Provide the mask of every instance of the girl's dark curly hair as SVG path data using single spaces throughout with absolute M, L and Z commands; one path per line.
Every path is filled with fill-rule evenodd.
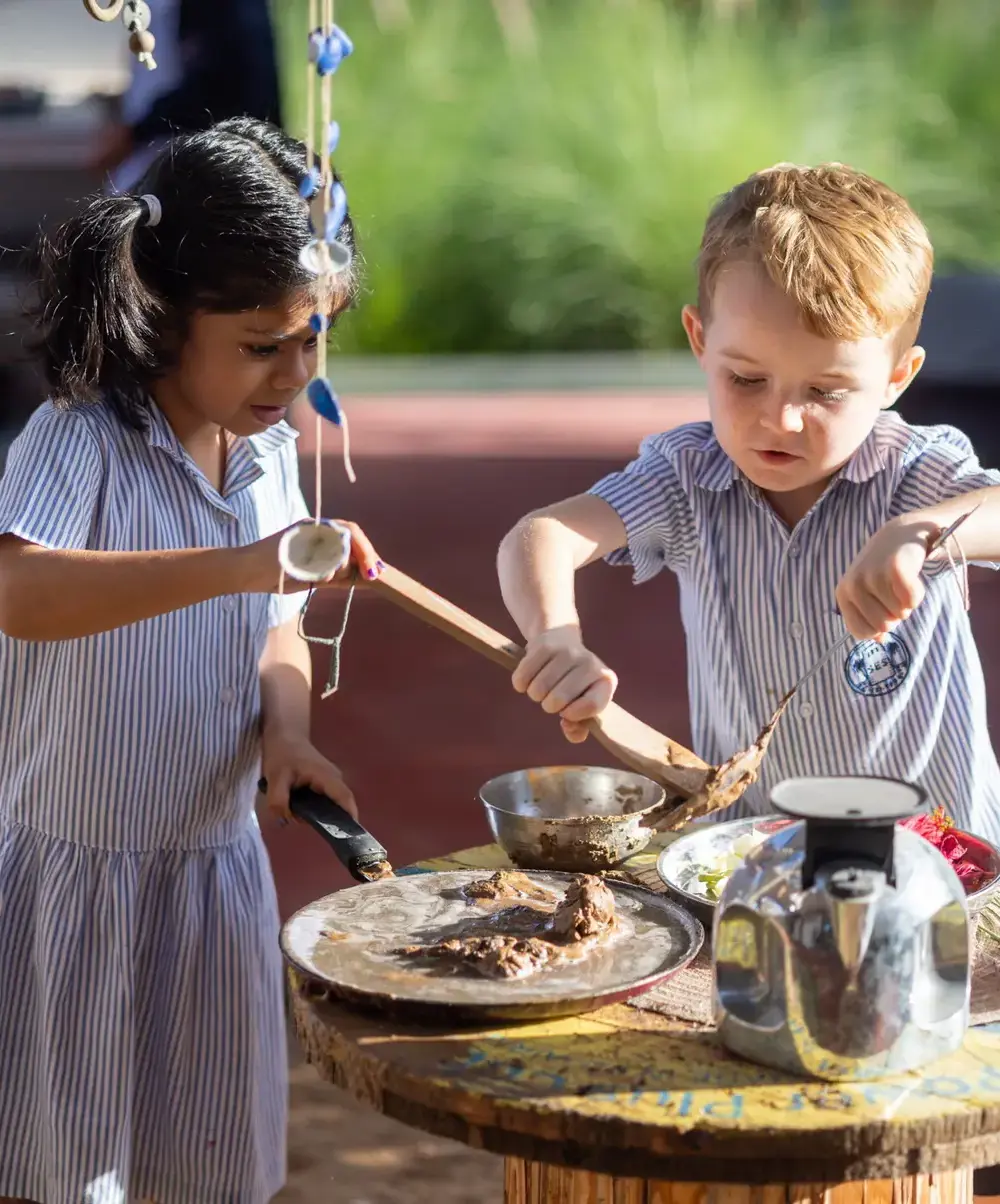
M 250 118 L 233 118 L 203 131 L 175 137 L 158 156 L 133 194 L 94 196 L 50 238 L 41 237 L 36 249 L 38 350 L 55 404 L 69 406 L 104 399 L 129 426 L 144 426 L 151 382 L 171 366 L 194 312 L 232 313 L 280 306 L 294 291 L 316 285 L 299 261 L 300 251 L 312 237 L 307 205 L 297 190 L 307 171 L 305 147 L 273 125 Z M 358 283 L 353 268 L 338 276 L 332 318 L 354 299 Z M 160 223 L 150 227 L 141 194 L 155 194 L 163 208 Z M 354 231 L 348 215 L 338 237 L 353 249 Z

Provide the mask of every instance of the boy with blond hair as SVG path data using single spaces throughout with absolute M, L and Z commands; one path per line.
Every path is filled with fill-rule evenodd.
M 690 345 L 706 375 L 710 422 L 689 424 L 643 440 L 637 459 L 580 495 L 528 515 L 504 538 L 497 561 L 504 600 L 528 643 L 513 685 L 560 719 L 567 738 L 578 742 L 615 693 L 617 678 L 585 645 L 575 602 L 575 573 L 597 559 L 632 567 L 637 584 L 668 568 L 679 578 L 695 750 L 709 763 L 719 763 L 753 740 L 781 697 L 847 629 L 854 639 L 798 691 L 773 739 L 758 782 L 727 815 L 768 811 L 768 791 L 778 780 L 798 775 L 879 774 L 916 782 L 962 826 L 1000 843 L 1000 773 L 987 730 L 984 682 L 961 591 L 942 553 L 928 558 L 928 544 L 955 519 L 980 504 L 948 549 L 974 563 L 1000 562 L 1000 473 L 982 469 L 967 438 L 952 427 L 911 427 L 890 409 L 921 367 L 925 354 L 915 341 L 932 275 L 933 253 L 925 228 L 905 200 L 882 183 L 838 163 L 808 169 L 784 164 L 756 173 L 720 199 L 708 218 L 698 261 L 698 303 L 681 314 Z

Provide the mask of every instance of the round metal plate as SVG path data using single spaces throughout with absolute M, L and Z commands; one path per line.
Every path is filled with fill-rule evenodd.
M 643 888 L 608 880 L 622 930 L 615 937 L 578 962 L 542 970 L 524 979 L 500 980 L 427 968 L 391 952 L 405 945 L 435 943 L 497 907 L 467 900 L 461 889 L 492 875 L 489 870 L 404 875 L 341 891 L 307 906 L 290 919 L 282 929 L 282 949 L 290 964 L 341 999 L 392 1013 L 435 1020 L 534 1019 L 575 1014 L 628 998 L 658 984 L 688 964 L 698 953 L 705 937 L 702 925 L 675 903 Z M 573 875 L 530 871 L 526 877 L 553 894 L 550 910 L 563 898 Z
M 689 832 L 673 841 L 662 850 L 657 861 L 657 873 L 672 897 L 710 928 L 713 922 L 715 902 L 709 899 L 698 879 L 704 869 L 730 853 L 736 840 L 747 835 L 770 835 L 794 822 L 786 817 L 770 815 L 749 817 L 721 823 L 709 823 L 693 827 Z
M 716 904 L 705 895 L 698 878 L 703 869 L 731 851 L 735 841 L 741 837 L 759 833 L 769 836 L 796 821 L 782 816 L 771 815 L 747 817 L 723 823 L 707 824 L 696 826 L 664 848 L 657 859 L 657 873 L 670 895 L 700 920 L 708 929 L 712 927 Z M 992 901 L 1000 896 L 1000 850 L 988 842 L 956 827 L 954 834 L 983 868 L 994 873 L 995 877 L 967 898 L 970 914 L 975 921 Z

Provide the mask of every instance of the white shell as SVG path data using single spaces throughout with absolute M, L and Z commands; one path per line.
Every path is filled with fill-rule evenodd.
M 344 526 L 323 519 L 319 523 L 305 522 L 285 533 L 279 545 L 278 555 L 281 567 L 286 575 L 298 581 L 316 583 L 329 580 L 349 562 L 351 542 L 349 530 Z

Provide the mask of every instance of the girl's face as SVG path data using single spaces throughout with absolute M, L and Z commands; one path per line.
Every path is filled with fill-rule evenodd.
M 192 316 L 176 367 L 154 384 L 153 393 L 181 441 L 213 428 L 222 428 L 240 436 L 252 436 L 281 421 L 314 374 L 318 335 L 309 327 L 309 318 L 315 310 L 315 299 L 306 293 L 277 308 L 230 314 L 199 312 Z

